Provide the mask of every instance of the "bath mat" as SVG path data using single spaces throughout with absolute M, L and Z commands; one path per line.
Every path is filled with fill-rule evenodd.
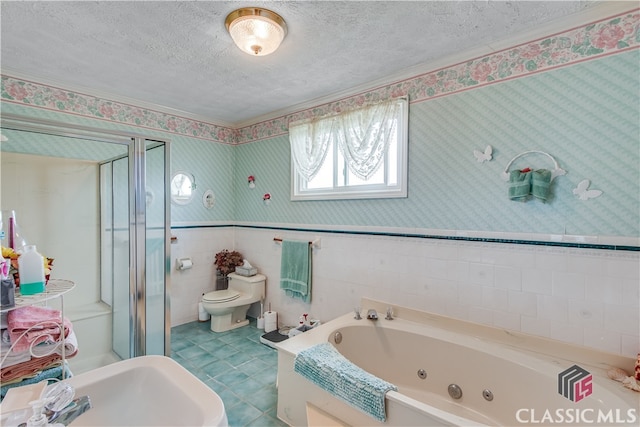
M 294 363 L 294 371 L 298 373 L 323 389 L 354 407 L 382 422 L 386 421 L 385 394 L 391 390 L 397 390 L 396 386 L 381 379 L 365 371 L 348 360 L 343 356 L 329 343 L 321 343 L 300 352 L 296 357 Z

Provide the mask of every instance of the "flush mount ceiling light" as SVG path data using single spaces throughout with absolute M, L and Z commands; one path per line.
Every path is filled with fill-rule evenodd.
M 283 18 L 274 12 L 266 9 L 258 8 L 241 8 L 230 13 L 225 20 L 225 25 L 235 43 L 242 51 L 255 56 L 264 56 L 273 52 L 277 49 L 287 33 L 287 27 Z

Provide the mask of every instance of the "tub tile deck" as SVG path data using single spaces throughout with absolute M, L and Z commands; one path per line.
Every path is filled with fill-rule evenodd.
M 257 329 L 255 319 L 251 319 L 250 325 L 232 331 L 217 333 L 210 331 L 208 322 L 193 322 L 171 328 L 171 357 L 205 383 L 221 397 L 225 405 L 230 427 L 287 426 L 277 418 L 277 391 L 275 386 L 277 371 L 277 351 L 260 343 L 259 338 L 265 332 Z

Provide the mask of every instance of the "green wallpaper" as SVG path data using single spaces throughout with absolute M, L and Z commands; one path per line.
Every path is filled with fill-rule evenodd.
M 193 174 L 197 185 L 196 192 L 193 202 L 185 206 L 171 205 L 172 224 L 191 222 L 208 222 L 212 221 L 228 223 L 233 220 L 235 198 L 232 182 L 234 158 L 234 146 L 208 141 L 173 135 L 171 149 L 171 171 L 185 170 Z M 209 189 L 213 190 L 216 198 L 214 209 L 207 209 L 203 206 L 202 199 L 204 192 Z
M 409 137 L 409 197 L 405 199 L 380 200 L 290 201 L 290 156 L 287 135 L 233 146 L 175 133 L 12 103 L 1 103 L 3 112 L 112 130 L 123 130 L 171 141 L 171 171 L 186 170 L 194 175 L 198 186 L 194 203 L 187 206 L 172 206 L 173 225 L 200 223 L 294 224 L 302 228 L 316 225 L 330 229 L 364 226 L 498 232 L 620 236 L 640 237 L 640 80 L 638 76 L 640 50 L 635 49 L 555 69 L 410 104 Z M 546 204 L 536 200 L 515 203 L 507 198 L 507 185 L 499 176 L 513 156 L 528 150 L 546 151 L 555 157 L 568 174 L 557 178 L 552 185 L 553 196 Z M 605 193 L 599 198 L 581 202 L 571 191 L 584 179 L 590 179 L 592 187 Z M 515 167 L 550 168 L 552 164 L 544 156 L 528 156 L 517 161 Z M 488 144 L 493 146 L 493 161 L 478 164 L 472 150 L 483 150 Z M 201 203 L 202 193 L 211 188 L 216 194 L 216 207 L 208 211 Z M 256 176 L 256 188 L 248 189 L 247 178 L 250 174 Z M 270 205 L 263 204 L 262 195 L 268 192 L 273 196 Z
M 236 146 L 236 168 L 234 178 L 236 206 L 235 219 L 242 222 L 298 224 L 302 226 L 321 225 L 336 228 L 343 226 L 368 226 L 587 235 L 640 236 L 640 119 L 638 67 L 640 52 L 636 50 L 479 88 L 411 105 L 409 125 L 409 195 L 408 199 L 290 202 L 290 156 L 287 136 Z M 501 172 L 514 156 L 529 149 L 549 152 L 568 173 L 556 179 L 552 185 L 553 196 L 546 204 L 536 200 L 515 203 L 507 198 L 507 183 L 501 179 Z M 591 187 L 605 192 L 600 198 L 581 201 L 571 192 L 583 178 L 591 180 Z M 531 155 L 517 160 L 515 167 L 552 168 L 553 164 L 545 156 Z M 478 164 L 473 155 L 473 149 L 482 150 L 489 144 L 493 146 L 493 161 Z M 246 184 L 247 175 L 256 175 L 256 188 L 251 191 Z M 265 192 L 272 193 L 272 202 L 266 206 L 261 200 Z
M 7 152 L 33 154 L 44 156 L 79 159 L 93 161 L 103 161 L 109 159 L 120 157 L 127 152 L 126 146 L 117 144 L 111 144 L 93 140 L 72 138 L 52 135 L 47 135 L 40 133 L 7 129 L 2 129 L 2 135 L 8 139 L 1 143 L 2 152 Z
M 108 130 L 124 131 L 152 138 L 169 140 L 171 145 L 171 171 L 186 170 L 195 176 L 197 186 L 194 202 L 186 206 L 171 205 L 172 223 L 197 223 L 220 222 L 227 224 L 233 221 L 234 205 L 235 198 L 231 182 L 234 159 L 234 146 L 180 135 L 165 133 L 156 129 L 147 129 L 126 125 L 111 121 L 93 119 L 42 109 L 8 103 L 2 103 L 2 112 L 16 114 L 29 117 Z M 89 159 L 104 159 L 110 157 L 112 153 L 121 153 L 122 149 L 110 150 L 110 144 L 83 141 L 79 144 L 74 140 L 37 134 L 26 135 L 21 131 L 20 142 L 16 147 L 17 132 L 6 132 L 9 139 L 6 150 L 59 157 L 65 157 Z M 216 196 L 216 206 L 210 210 L 205 208 L 202 203 L 202 195 L 208 189 L 212 189 Z M 4 142 L 2 149 L 5 150 Z

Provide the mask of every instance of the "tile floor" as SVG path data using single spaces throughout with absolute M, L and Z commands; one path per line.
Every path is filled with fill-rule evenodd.
M 171 333 L 171 357 L 191 372 L 219 395 L 224 403 L 230 427 L 257 426 L 287 426 L 277 418 L 276 412 L 277 396 L 276 384 L 277 368 L 277 351 L 263 344 L 259 340 L 264 331 L 257 329 L 255 319 L 251 319 L 251 325 L 222 333 L 215 333 L 209 330 L 210 322 L 193 322 L 173 327 Z

